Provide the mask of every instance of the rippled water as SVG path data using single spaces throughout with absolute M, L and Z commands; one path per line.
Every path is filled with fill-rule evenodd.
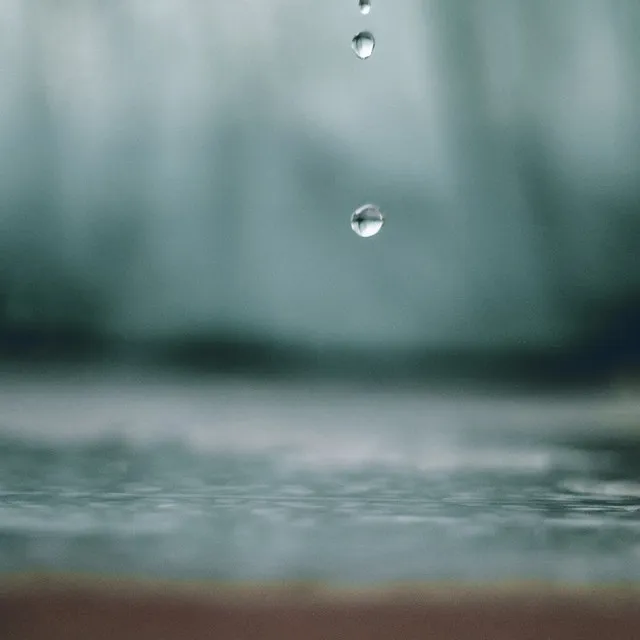
M 0 571 L 46 569 L 229 579 L 317 579 L 348 583 L 386 580 L 443 579 L 532 579 L 617 582 L 640 579 L 640 445 L 636 438 L 638 403 L 605 398 L 540 399 L 431 395 L 422 390 L 347 390 L 237 382 L 117 381 L 82 376 L 31 380 L 4 377 L 0 389 Z

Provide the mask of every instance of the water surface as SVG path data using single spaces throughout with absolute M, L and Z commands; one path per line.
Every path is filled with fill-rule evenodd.
M 86 373 L 35 377 L 3 376 L 0 387 L 0 571 L 65 570 L 149 576 L 254 580 L 313 579 L 347 583 L 441 579 L 452 580 L 535 579 L 576 582 L 622 582 L 640 579 L 640 445 L 637 436 L 639 402 L 605 395 L 554 398 L 432 393 L 425 389 L 370 389 L 227 380 L 143 379 L 136 374 L 116 378 Z

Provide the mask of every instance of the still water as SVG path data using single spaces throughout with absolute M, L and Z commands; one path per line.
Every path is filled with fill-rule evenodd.
M 351 583 L 406 580 L 542 579 L 551 581 L 619 583 L 640 580 L 640 401 L 606 394 L 551 398 L 463 393 L 435 393 L 425 389 L 380 389 L 240 380 L 147 379 L 135 372 L 114 376 L 81 371 L 37 377 L 0 376 L 0 571 L 57 570 L 148 576 L 259 580 L 304 579 Z

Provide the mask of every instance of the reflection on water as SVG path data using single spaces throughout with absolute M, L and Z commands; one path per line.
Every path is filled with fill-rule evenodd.
M 579 582 L 637 580 L 640 576 L 640 445 L 633 430 L 640 413 L 630 400 L 625 405 L 603 398 L 535 399 L 430 396 L 421 391 L 377 393 L 244 383 L 190 382 L 117 383 L 88 377 L 66 381 L 5 379 L 0 387 L 0 565 L 2 572 L 30 569 L 82 570 L 147 575 L 257 579 L 305 578 L 352 582 L 411 579 L 487 579 L 530 578 Z

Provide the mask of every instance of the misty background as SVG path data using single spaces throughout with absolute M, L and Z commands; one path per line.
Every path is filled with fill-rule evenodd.
M 30 571 L 255 580 L 367 581 L 532 579 L 563 582 L 636 582 L 640 579 L 640 81 L 640 3 L 636 0 L 373 0 L 370 16 L 360 16 L 357 0 L 296 1 L 292 0 L 2 0 L 0 14 L 0 581 L 9 573 Z M 363 240 L 350 229 L 351 212 L 367 202 L 379 205 L 387 221 L 377 236 Z M 371 59 L 359 60 L 350 48 L 352 36 L 367 28 L 378 41 Z
M 369 16 L 360 16 L 356 0 L 211 2 L 158 0 L 33 2 L 4 0 L 0 28 L 0 345 L 4 359 L 107 358 L 198 364 L 207 368 L 339 373 L 375 370 L 376 375 L 470 373 L 481 378 L 495 373 L 605 381 L 637 374 L 640 358 L 640 83 L 640 5 L 634 0 L 486 0 L 376 1 Z M 368 201 L 380 205 L 388 221 L 378 237 L 361 240 L 348 228 L 351 211 Z M 372 58 L 361 62 L 349 48 L 353 34 L 369 28 L 378 42 Z

